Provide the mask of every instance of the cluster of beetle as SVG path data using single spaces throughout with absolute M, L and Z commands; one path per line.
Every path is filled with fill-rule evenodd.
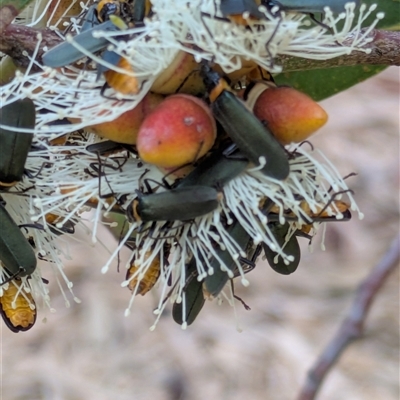
M 130 222 L 148 223 L 166 221 L 166 231 L 169 221 L 191 221 L 218 208 L 221 200 L 221 189 L 230 181 L 246 170 L 250 164 L 260 167 L 262 173 L 277 180 L 285 180 L 289 174 L 289 158 L 297 156 L 287 152 L 266 126 L 247 109 L 232 90 L 227 80 L 212 68 L 210 62 L 202 61 L 200 65 L 200 74 L 203 80 L 212 113 L 227 138 L 197 164 L 193 171 L 160 193 L 137 191 L 138 195 L 128 206 L 120 208 L 118 212 L 124 212 Z M 7 326 L 14 332 L 25 331 L 32 327 L 36 319 L 36 311 L 33 298 L 29 293 L 18 291 L 22 278 L 30 276 L 35 270 L 37 261 L 32 244 L 23 234 L 4 206 L 0 202 L 0 261 L 10 277 L 1 283 L 3 294 L 0 298 L 0 311 Z M 247 258 L 242 260 L 245 272 L 254 268 L 256 260 L 262 249 L 272 269 L 282 274 L 289 274 L 295 271 L 300 260 L 300 250 L 297 240 L 298 235 L 309 238 L 308 232 L 313 222 L 337 220 L 325 212 L 328 204 L 315 215 L 308 210 L 309 217 L 304 221 L 305 225 L 288 239 L 289 223 L 281 224 L 273 204 L 267 203 L 261 206 L 268 219 L 269 226 L 280 246 L 285 246 L 285 253 L 292 258 L 290 264 L 265 244 L 254 246 L 250 236 L 236 220 L 227 227 L 227 232 L 247 254 Z M 91 52 L 101 52 L 104 60 L 125 69 L 131 66 L 123 64 L 125 59 L 110 50 L 105 50 L 109 42 L 103 38 L 93 37 L 93 30 L 123 30 L 120 20 L 128 26 L 143 24 L 144 17 L 151 16 L 151 3 L 147 0 L 102 0 L 89 8 L 83 19 L 81 33 L 75 36 L 74 41 Z M 0 188 L 4 193 L 24 178 L 25 163 L 32 144 L 33 134 L 14 132 L 12 127 L 33 129 L 35 125 L 35 106 L 30 99 L 16 101 L 1 109 L 1 124 L 11 128 L 0 130 Z M 216 258 L 212 262 L 214 273 L 199 282 L 195 256 L 186 265 L 186 282 L 182 301 L 173 305 L 173 319 L 180 324 L 192 324 L 208 297 L 213 298 L 218 296 L 230 278 Z M 325 6 L 329 5 L 333 11 L 343 11 L 346 1 L 283 1 L 265 1 L 261 4 L 274 12 L 292 11 L 310 14 L 323 12 Z M 160 275 L 160 257 L 155 257 L 150 267 L 140 279 L 133 261 L 126 278 L 137 276 L 129 281 L 129 288 L 137 294 L 145 294 L 154 286 Z M 243 13 L 248 13 L 253 18 L 266 18 L 258 9 L 259 4 L 252 0 L 221 0 L 220 10 L 223 16 L 237 23 Z M 82 58 L 82 53 L 69 43 L 65 42 L 44 55 L 43 60 L 44 65 L 56 68 L 71 64 Z M 125 94 L 137 89 L 137 81 L 130 76 L 100 67 L 98 73 L 104 75 L 108 86 Z M 121 146 L 111 142 L 102 142 L 87 149 L 98 154 L 99 158 L 108 154 L 108 145 L 120 152 Z M 220 249 L 218 255 L 235 276 L 237 266 L 228 251 Z M 336 202 L 344 216 L 343 220 L 351 219 L 351 215 L 345 203 Z M 284 215 L 285 221 L 298 220 L 288 209 Z M 60 233 L 73 233 L 73 226 L 66 225 Z M 248 85 L 244 96 L 248 95 L 255 85 Z M 168 259 L 169 247 L 165 244 L 164 257 Z M 119 15 L 120 19 L 110 19 L 110 15 Z
M 3 293 L 0 299 L 0 311 L 7 326 L 14 332 L 29 330 L 36 321 L 36 310 L 30 306 L 35 304 L 30 293 L 19 293 L 20 278 L 30 276 L 35 270 L 37 262 L 35 253 L 31 245 L 7 211 L 2 201 L 0 205 L 0 225 L 1 229 L 0 242 L 0 260 L 2 264 L 9 273 L 10 277 L 0 284 L 9 284 L 7 289 L 2 288 Z M 0 167 L 0 185 L 1 191 L 5 191 L 12 187 L 22 179 L 26 160 L 31 146 L 33 134 L 24 134 L 1 128 L 0 133 L 0 146 L 1 150 Z M 19 128 L 35 128 L 35 107 L 32 101 L 27 98 L 13 103 L 0 109 L 2 124 Z

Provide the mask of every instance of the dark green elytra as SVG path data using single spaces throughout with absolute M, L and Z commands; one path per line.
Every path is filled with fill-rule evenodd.
M 295 234 L 293 234 L 286 245 L 283 250 L 288 256 L 293 256 L 294 260 L 287 265 L 284 261 L 283 258 L 269 248 L 269 246 L 264 243 L 262 245 L 266 258 L 269 264 L 273 270 L 280 274 L 288 275 L 294 272 L 297 268 L 299 264 L 301 257 L 301 251 Z M 279 245 L 279 246 L 283 246 L 287 234 L 289 229 L 289 224 L 280 225 L 279 223 L 269 223 L 268 225 L 271 231 L 274 235 Z
M 135 210 L 141 221 L 145 222 L 152 221 L 173 221 L 177 220 L 182 221 L 193 219 L 213 211 L 219 206 L 219 196 L 217 191 L 213 188 L 205 186 L 189 186 L 165 191 L 160 193 L 156 193 L 144 195 L 139 195 L 138 199 L 134 200 L 128 208 L 129 212 L 128 218 L 135 219 Z
M 292 12 L 307 13 L 323 13 L 325 8 L 325 7 L 329 7 L 333 13 L 339 13 L 345 11 L 345 4 L 352 2 L 358 6 L 360 0 L 264 0 L 260 3 L 265 6 L 270 10 L 274 7 L 278 7 L 279 10 Z
M 186 273 L 187 281 L 182 293 L 182 303 L 174 303 L 172 313 L 174 321 L 180 325 L 186 322 L 188 326 L 191 325 L 197 317 L 204 305 L 205 299 L 203 294 L 202 283 L 197 280 L 197 274 L 196 259 L 193 257 L 186 267 Z
M 98 154 L 102 156 L 107 156 L 124 150 L 124 147 L 119 143 L 109 140 L 108 140 L 96 143 L 86 146 L 86 150 L 91 153 Z
M 105 50 L 102 56 L 102 60 L 112 65 L 117 66 L 120 60 L 121 60 L 121 56 L 117 53 L 111 50 Z M 110 70 L 111 69 L 107 66 L 102 64 L 97 64 L 97 79 L 104 73 Z
M 229 86 L 226 81 L 204 61 L 201 68 L 201 74 L 204 84 L 212 98 L 211 105 L 211 109 L 215 118 L 221 124 L 225 131 L 243 154 L 255 165 L 259 165 L 261 157 L 265 159 L 266 163 L 260 171 L 270 177 L 280 180 L 286 179 L 290 171 L 288 158 L 283 147 L 269 130 L 257 118 L 244 104 L 236 95 L 229 90 Z
M 21 180 L 29 150 L 30 150 L 33 137 L 33 133 L 25 133 L 14 131 L 13 127 L 18 128 L 33 129 L 35 126 L 35 106 L 31 99 L 26 98 L 22 100 L 18 100 L 1 108 L 0 111 L 0 121 L 2 125 L 9 126 L 9 128 L 0 128 L 0 183 L 12 183 Z
M 214 258 L 211 262 L 211 265 L 214 269 L 214 273 L 205 278 L 203 286 L 205 292 L 215 298 L 222 290 L 229 279 L 227 271 L 221 270 L 221 265 L 218 259 Z M 251 238 L 238 221 L 236 221 L 226 229 L 227 233 L 233 238 L 242 250 L 245 250 Z M 234 272 L 236 265 L 229 251 L 220 249 L 216 252 L 228 269 Z
M 216 151 L 200 162 L 199 165 L 178 183 L 177 187 L 184 187 L 197 185 L 204 186 L 209 186 L 217 188 L 221 188 L 231 180 L 235 178 L 245 170 L 249 164 L 247 160 L 236 154 L 234 158 L 224 156 L 223 151 Z
M 15 222 L 11 217 L 3 205 L 0 202 L 0 259 L 4 266 L 12 275 L 16 274 L 20 277 L 31 275 L 35 271 L 37 263 L 36 257 L 32 247 Z
M 220 5 L 220 10 L 223 16 L 226 17 L 238 15 L 242 15 L 244 13 L 248 13 L 252 17 L 259 19 L 266 19 L 266 15 L 258 10 L 259 5 L 253 0 L 221 0 Z
M 134 2 L 132 8 L 132 20 L 135 25 L 139 25 L 144 22 L 143 21 L 146 15 L 146 9 L 148 4 L 147 4 L 149 0 L 134 0 Z M 149 6 L 149 8 L 149 13 L 151 10 Z
M 73 63 L 84 57 L 81 51 L 74 47 L 72 43 L 66 41 L 56 46 L 43 55 L 42 59 L 43 65 L 54 68 L 59 68 Z M 97 31 L 119 31 L 118 27 L 111 21 L 109 20 L 101 24 L 97 25 L 90 29 L 84 31 L 77 35 L 73 38 L 74 42 L 83 47 L 88 51 L 92 53 L 96 52 L 105 48 L 110 43 L 107 39 L 103 37 L 94 38 L 93 33 Z
M 97 4 L 92 4 L 88 9 L 82 17 L 83 23 L 82 21 L 80 33 L 81 31 L 81 33 L 90 29 L 100 24 L 101 23 L 97 17 Z
M 284 149 L 269 130 L 256 118 L 234 94 L 228 91 L 224 90 L 211 105 L 211 108 L 215 117 L 221 124 L 234 142 L 247 158 L 256 165 L 260 165 L 260 157 L 264 157 L 266 161 L 266 165 L 260 170 L 267 176 L 280 180 L 285 179 L 289 174 L 289 162 Z

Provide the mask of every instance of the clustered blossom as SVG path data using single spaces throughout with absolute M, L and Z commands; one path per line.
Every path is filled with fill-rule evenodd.
M 314 59 L 327 59 L 337 57 L 355 51 L 365 51 L 364 46 L 371 40 L 368 35 L 382 15 L 378 14 L 377 19 L 366 32 L 361 33 L 362 24 L 377 7 L 372 5 L 367 11 L 365 5 L 361 5 L 358 20 L 353 28 L 355 16 L 353 2 L 347 5 L 346 12 L 335 16 L 330 12 L 326 13 L 323 22 L 332 27 L 332 32 L 319 25 L 308 26 L 304 15 L 291 13 L 282 16 L 272 16 L 265 10 L 266 20 L 248 20 L 249 29 L 243 26 L 234 24 L 222 19 L 219 10 L 215 11 L 216 0 L 200 0 L 188 2 L 184 0 L 157 0 L 152 2 L 153 17 L 145 20 L 145 25 L 122 31 L 101 33 L 109 42 L 115 52 L 129 60 L 136 77 L 140 78 L 142 85 L 141 91 L 136 95 L 129 97 L 130 101 L 118 101 L 100 96 L 99 91 L 104 83 L 103 79 L 98 80 L 96 71 L 69 66 L 61 71 L 43 67 L 43 72 L 32 74 L 19 72 L 13 81 L 2 87 L 1 99 L 4 106 L 20 98 L 29 97 L 34 101 L 39 110 L 46 109 L 46 113 L 38 114 L 36 126 L 34 131 L 38 138 L 51 134 L 59 136 L 98 123 L 113 120 L 124 112 L 135 107 L 149 90 L 159 74 L 169 66 L 179 51 L 189 52 L 199 60 L 211 60 L 220 65 L 226 73 L 240 69 L 243 60 L 253 60 L 260 66 L 272 72 L 280 72 L 280 68 L 273 61 L 277 55 L 289 55 Z M 51 126 L 47 124 L 65 117 L 73 118 L 79 121 L 68 125 Z M 81 52 L 97 63 L 102 64 L 103 60 L 79 46 Z M 79 26 L 76 21 L 72 24 L 76 33 L 79 33 Z M 73 38 L 69 32 L 65 37 L 74 44 Z M 343 27 L 339 30 L 335 25 L 344 20 Z M 118 70 L 116 66 L 109 65 L 114 70 Z M 39 65 L 33 58 L 32 64 Z M 113 97 L 118 98 L 119 94 L 115 93 Z M 53 25 L 59 21 L 50 21 Z M 342 42 L 350 37 L 350 41 Z
M 197 61 L 206 60 L 219 64 L 226 73 L 240 69 L 243 61 L 253 61 L 270 72 L 280 72 L 280 67 L 273 62 L 277 55 L 287 55 L 317 59 L 327 59 L 361 50 L 369 42 L 368 31 L 361 33 L 362 24 L 376 8 L 361 6 L 357 18 L 352 4 L 346 5 L 346 11 L 339 15 L 326 11 L 323 22 L 330 30 L 321 25 L 311 25 L 304 15 L 295 13 L 272 14 L 265 8 L 259 9 L 266 15 L 264 20 L 248 19 L 248 26 L 237 25 L 222 17 L 216 0 L 152 0 L 152 16 L 145 19 L 143 26 L 120 31 L 98 33 L 107 38 L 113 51 L 127 59 L 141 84 L 139 94 L 127 97 L 114 92 L 111 99 L 99 95 L 104 82 L 89 63 L 87 69 L 74 64 L 57 70 L 40 65 L 33 54 L 30 64 L 42 68 L 40 73 L 18 72 L 12 81 L 1 88 L 1 102 L 3 106 L 26 97 L 32 99 L 36 107 L 36 123 L 33 144 L 25 166 L 29 173 L 14 187 L 1 195 L 11 216 L 28 237 L 32 237 L 38 257 L 49 261 L 55 276 L 46 278 L 56 280 L 64 294 L 66 288 L 72 292 L 72 284 L 65 274 L 61 257 L 70 258 L 67 243 L 63 238 L 68 226 L 88 232 L 83 213 L 91 209 L 91 242 L 97 242 L 97 226 L 102 223 L 102 214 L 116 210 L 126 214 L 137 194 L 136 190 L 143 191 L 143 179 L 151 177 L 160 183 L 164 175 L 154 167 L 144 163 L 132 153 L 124 150 L 109 157 L 97 156 L 87 150 L 87 145 L 101 141 L 96 135 L 79 131 L 90 125 L 113 120 L 124 112 L 135 107 L 151 88 L 157 78 L 181 51 L 192 54 Z M 332 200 L 339 200 L 337 193 L 346 193 L 352 211 L 358 210 L 346 183 L 331 163 L 318 150 L 305 150 L 306 146 L 291 145 L 285 147 L 290 157 L 290 175 L 285 181 L 278 181 L 263 174 L 258 167 L 250 167 L 223 188 L 219 207 L 213 212 L 189 222 L 171 221 L 166 229 L 165 222 L 146 223 L 130 220 L 128 229 L 101 270 L 105 273 L 124 245 L 128 244 L 134 250 L 124 269 L 129 269 L 132 263 L 140 268 L 121 285 L 126 287 L 132 279 L 142 280 L 157 256 L 160 260 L 160 300 L 155 311 L 159 318 L 167 303 L 165 298 L 180 304 L 187 283 L 186 264 L 194 257 L 199 282 L 212 273 L 211 259 L 217 258 L 231 279 L 234 275 L 218 254 L 218 249 L 227 249 L 231 255 L 243 285 L 249 284 L 241 260 L 249 256 L 229 234 L 229 226 L 238 221 L 251 239 L 253 249 L 262 241 L 287 262 L 291 260 L 276 240 L 268 225 L 268 218 L 260 205 L 268 199 L 276 205 L 279 222 L 284 225 L 287 209 L 293 214 L 287 240 L 309 220 L 300 202 L 304 200 L 315 214 L 327 205 L 326 212 L 338 219 L 344 217 Z M 50 307 L 48 291 L 39 267 L 31 277 L 22 279 L 22 288 Z M 43 21 L 46 9 L 45 2 L 36 0 L 28 20 L 21 23 L 34 25 Z M 71 18 L 65 40 L 77 47 L 72 35 L 80 33 L 82 18 Z M 79 47 L 85 57 L 99 64 L 105 64 L 101 57 Z M 56 144 L 51 141 L 66 135 L 66 143 Z M 1 281 L 7 280 L 8 272 L 0 267 Z M 126 312 L 130 312 L 137 290 L 136 286 Z M 322 223 L 315 221 L 311 237 Z M 49 222 L 49 215 L 56 215 L 56 222 Z M 46 22 L 50 26 L 59 23 L 50 19 Z M 233 293 L 220 295 L 233 300 Z M 82 9 L 87 9 L 91 3 L 86 1 Z M 39 34 L 37 49 L 42 45 Z M 112 64 L 114 70 L 124 73 Z M 67 117 L 71 120 L 67 123 L 62 120 Z

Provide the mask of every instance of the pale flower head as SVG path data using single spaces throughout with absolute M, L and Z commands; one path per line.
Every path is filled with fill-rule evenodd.
M 15 79 L 1 88 L 1 101 L 3 106 L 26 97 L 32 99 L 36 107 L 36 125 L 33 130 L 35 147 L 30 151 L 26 165 L 27 175 L 11 190 L 1 194 L 8 211 L 17 224 L 31 224 L 24 233 L 27 238 L 32 237 L 37 255 L 49 261 L 50 271 L 64 293 L 65 288 L 71 292 L 72 284 L 65 275 L 62 258 L 69 257 L 68 244 L 59 233 L 65 233 L 68 226 L 88 232 L 83 214 L 93 208 L 88 222 L 92 223 L 91 242 L 97 242 L 97 230 L 103 214 L 117 209 L 121 213 L 127 213 L 137 195 L 136 190 L 143 191 L 142 180 L 151 176 L 159 183 L 164 176 L 153 166 L 144 164 L 137 156 L 126 151 L 107 157 L 94 155 L 86 149 L 87 145 L 100 140 L 94 135 L 77 131 L 88 126 L 112 120 L 138 105 L 151 88 L 154 82 L 182 51 L 192 54 L 196 61 L 206 60 L 219 64 L 225 74 L 240 69 L 244 61 L 250 61 L 272 72 L 280 72 L 281 68 L 274 60 L 280 55 L 284 55 L 325 60 L 363 49 L 369 42 L 368 34 L 382 15 L 378 14 L 371 28 L 361 34 L 362 23 L 376 8 L 362 5 L 357 18 L 352 3 L 338 16 L 326 10 L 322 24 L 310 24 L 305 15 L 285 12 L 273 13 L 262 7 L 263 19 L 247 19 L 247 26 L 234 24 L 221 14 L 218 0 L 152 0 L 152 15 L 145 19 L 143 25 L 120 31 L 97 33 L 109 42 L 108 48 L 128 60 L 141 87 L 138 93 L 129 97 L 109 90 L 113 98 L 107 98 L 99 94 L 105 79 L 99 79 L 92 63 L 82 67 L 86 60 L 106 65 L 101 54 L 94 54 L 74 41 L 74 35 L 79 34 L 84 18 L 72 18 L 66 40 L 82 52 L 82 62 L 57 69 L 41 66 L 33 54 L 30 67 L 23 73 L 17 71 Z M 315 216 L 322 210 L 339 220 L 344 217 L 334 201 L 342 195 L 347 197 L 351 211 L 359 211 L 346 183 L 322 153 L 298 145 L 285 147 L 289 155 L 290 173 L 286 180 L 280 181 L 267 177 L 257 168 L 249 168 L 221 189 L 221 200 L 216 210 L 193 221 L 159 221 L 151 223 L 130 220 L 128 229 L 101 270 L 106 272 L 126 243 L 132 248 L 131 258 L 123 265 L 126 271 L 134 264 L 138 270 L 121 284 L 126 287 L 133 280 L 138 281 L 125 314 L 130 313 L 141 280 L 145 279 L 155 260 L 159 259 L 159 277 L 157 283 L 160 293 L 159 301 L 155 310 L 156 324 L 168 301 L 181 304 L 189 278 L 201 281 L 215 272 L 215 259 L 230 279 L 238 275 L 243 285 L 249 285 L 243 260 L 248 258 L 258 244 L 264 243 L 287 263 L 291 261 L 283 246 L 278 243 L 268 224 L 272 221 L 290 224 L 287 240 L 305 225 L 312 225 L 311 237 L 321 227 L 321 221 L 314 221 L 304 207 L 305 203 Z M 41 279 L 48 275 L 38 268 L 31 277 L 22 279 L 24 290 L 31 291 L 36 301 L 39 297 L 50 308 L 48 289 Z M 23 23 L 42 24 L 49 2 L 36 0 Z M 240 223 L 247 235 L 249 247 L 245 249 L 230 235 L 230 227 Z M 68 134 L 67 144 L 53 145 L 51 140 Z M 267 201 L 275 206 L 274 217 L 262 207 Z M 187 267 L 190 262 L 195 266 L 195 273 L 188 277 Z M 109 68 L 121 73 L 133 74 L 108 63 Z M 224 250 L 230 255 L 229 266 L 221 255 Z M 233 294 L 222 292 L 220 299 L 224 296 L 233 302 Z M 0 268 L 3 282 L 9 275 L 4 268 Z M 55 224 L 47 222 L 50 214 L 57 217 Z M 54 26 L 59 22 L 50 17 L 47 25 Z M 187 326 L 186 316 L 182 315 L 182 328 Z M 69 117 L 70 122 L 51 124 Z M 41 68 L 40 72 L 31 73 L 33 66 Z M 42 44 L 38 34 L 37 52 Z

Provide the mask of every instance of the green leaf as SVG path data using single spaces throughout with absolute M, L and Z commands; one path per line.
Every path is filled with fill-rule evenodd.
M 363 81 L 385 69 L 388 66 L 364 65 L 354 66 L 304 71 L 299 71 L 287 73 L 282 73 L 275 77 L 275 80 L 278 85 L 289 85 L 307 94 L 317 101 L 324 99 L 349 88 L 354 85 Z
M 327 98 L 367 79 L 384 70 L 387 66 L 365 65 L 357 65 L 359 66 L 336 67 L 336 68 L 301 71 L 292 72 L 280 74 L 274 78 L 279 85 L 289 85 L 309 95 L 314 99 L 318 101 Z M 385 17 L 378 23 L 377 28 L 384 29 L 400 29 L 400 0 L 363 0 L 361 1 L 369 7 L 373 4 L 377 4 L 377 8 L 363 24 L 367 28 L 374 20 L 377 12 L 385 12 Z
M 377 8 L 372 14 L 366 21 L 363 25 L 366 26 L 370 25 L 373 21 L 376 14 L 376 12 L 385 12 L 385 17 L 378 23 L 377 28 L 382 29 L 389 29 L 396 30 L 400 29 L 400 0 L 364 0 L 361 2 L 369 6 L 373 4 L 377 4 Z
M 34 1 L 32 0 L 0 0 L 0 8 L 4 7 L 5 6 L 11 6 L 18 10 L 20 12 L 30 3 Z

